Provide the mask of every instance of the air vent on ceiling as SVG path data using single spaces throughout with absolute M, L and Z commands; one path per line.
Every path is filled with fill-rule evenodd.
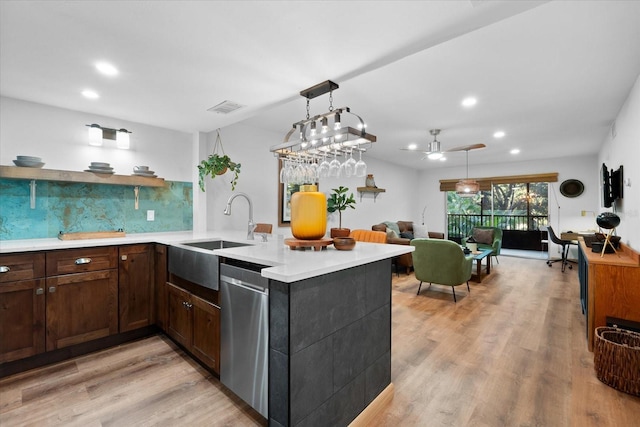
M 245 106 L 231 101 L 226 100 L 210 108 L 206 111 L 215 112 L 221 114 L 227 114 L 232 112 Z

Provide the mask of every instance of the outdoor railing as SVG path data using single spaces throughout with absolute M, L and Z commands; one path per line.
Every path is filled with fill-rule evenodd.
M 502 215 L 460 214 L 447 214 L 447 227 L 449 239 L 459 239 L 470 236 L 475 226 L 485 226 L 498 227 L 504 230 L 531 231 L 538 231 L 549 222 L 547 215 Z

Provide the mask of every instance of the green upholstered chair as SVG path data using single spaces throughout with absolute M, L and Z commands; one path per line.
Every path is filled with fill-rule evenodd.
M 421 288 L 422 282 L 436 283 L 437 284 L 451 286 L 453 291 L 454 302 L 457 302 L 455 294 L 454 286 L 460 285 L 466 282 L 469 293 L 470 291 L 468 282 L 471 276 L 473 259 L 473 255 L 465 255 L 461 246 L 452 241 L 436 239 L 413 239 L 410 244 L 416 248 L 412 253 L 415 276 L 420 282 L 418 293 L 419 294 Z
M 491 256 L 495 257 L 496 261 L 499 263 L 497 256 L 500 254 L 502 244 L 503 232 L 501 228 L 497 227 L 476 226 L 472 230 L 472 235 L 468 237 L 474 237 L 478 245 L 478 250 L 489 249 L 493 250 Z M 466 243 L 466 238 L 464 243 Z

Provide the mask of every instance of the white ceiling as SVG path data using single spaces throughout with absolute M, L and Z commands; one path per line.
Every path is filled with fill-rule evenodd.
M 364 118 L 378 141 L 368 155 L 417 169 L 465 164 L 464 153 L 449 154 L 447 162 L 420 161 L 421 154 L 399 150 L 416 141 L 424 150 L 431 139 L 429 129 L 440 128 L 443 149 L 481 142 L 488 148 L 470 153 L 470 162 L 477 164 L 568 156 L 578 153 L 596 153 L 640 71 L 640 1 L 625 1 L 285 1 L 4 1 L 0 2 L 0 93 L 5 96 L 183 131 L 210 131 L 239 121 L 285 135 L 292 123 L 305 117 L 305 100 L 298 92 L 330 78 L 341 86 L 334 93 L 334 107 L 347 106 Z M 113 63 L 121 72 L 116 78 L 106 78 L 92 68 L 99 59 Z M 205 111 L 227 99 L 247 106 L 227 115 Z M 311 115 L 328 111 L 327 95 L 311 100 Z M 478 104 L 472 109 L 461 108 L 460 101 L 467 95 L 477 96 Z M 99 100 L 87 100 L 79 94 L 86 87 L 101 93 Z M 499 141 L 491 136 L 497 128 L 508 134 Z M 282 139 L 258 142 L 266 149 Z M 522 149 L 517 158 L 508 154 L 510 148 Z

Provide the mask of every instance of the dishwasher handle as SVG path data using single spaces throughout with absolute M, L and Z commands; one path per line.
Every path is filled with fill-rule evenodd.
M 225 275 L 220 275 L 220 281 L 228 283 L 232 285 L 244 288 L 253 292 L 264 294 L 268 294 L 268 288 L 243 281 L 239 279 L 230 277 Z

